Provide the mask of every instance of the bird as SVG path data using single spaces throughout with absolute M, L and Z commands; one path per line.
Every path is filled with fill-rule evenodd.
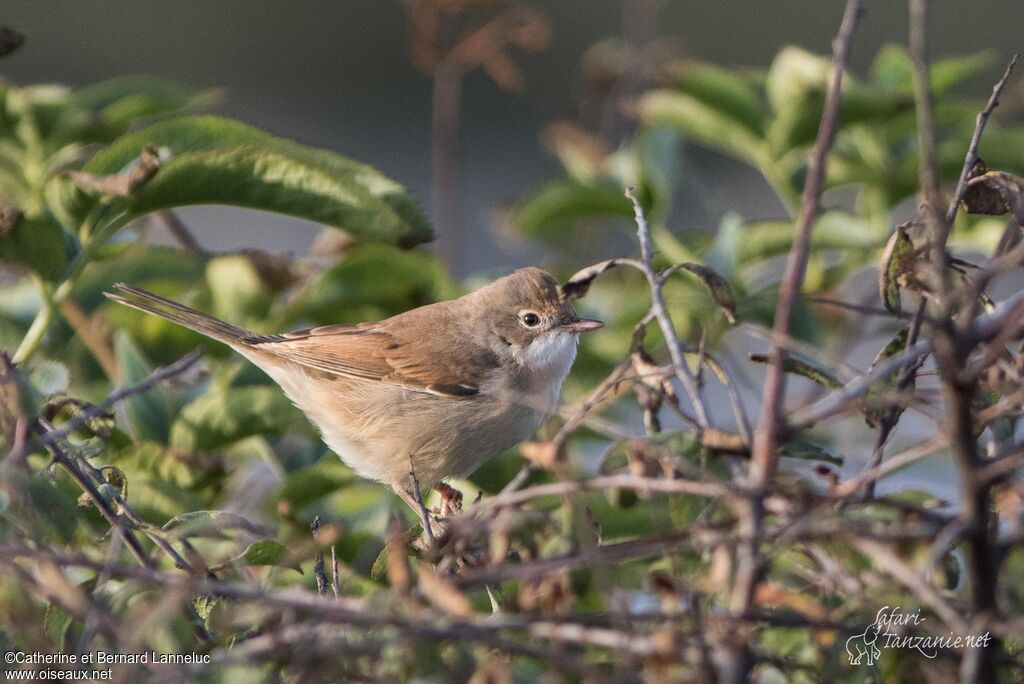
M 272 378 L 318 430 L 325 444 L 359 476 L 390 486 L 414 511 L 423 508 L 418 488 L 450 489 L 443 480 L 468 476 L 483 463 L 530 437 L 557 407 L 562 387 L 576 356 L 580 333 L 603 328 L 603 321 L 580 318 L 554 276 L 540 268 L 525 267 L 458 298 L 421 306 L 376 322 L 332 324 L 269 335 L 255 333 L 137 287 L 118 282 L 106 296 L 116 302 L 165 319 L 228 345 Z

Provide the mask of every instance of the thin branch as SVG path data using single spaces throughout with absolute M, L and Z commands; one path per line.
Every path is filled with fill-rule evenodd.
M 315 554 L 314 569 L 314 574 L 317 586 L 318 594 L 323 595 L 327 594 L 328 582 L 325 572 L 324 557 L 322 550 L 320 550 L 318 538 L 320 530 L 320 515 L 315 515 L 310 525 L 311 531 L 314 541 L 317 545 L 317 550 Z
M 783 430 L 786 375 L 784 369 L 785 358 L 784 339 L 788 337 L 794 304 L 802 288 L 807 266 L 813 223 L 819 212 L 827 160 L 837 129 L 843 80 L 853 36 L 860 14 L 860 0 L 848 0 L 839 30 L 833 45 L 833 70 L 814 146 L 810 157 L 796 233 L 780 287 L 773 328 L 772 362 L 767 371 L 762 398 L 761 412 L 752 446 L 749 482 L 757 490 L 762 490 L 773 478 L 778 461 L 777 444 Z M 741 511 L 739 529 L 744 540 L 738 548 L 736 573 L 728 609 L 737 614 L 747 613 L 753 604 L 763 567 L 759 552 L 763 523 L 763 495 L 755 494 L 748 499 L 746 507 Z M 745 640 L 733 638 L 734 646 L 725 650 L 721 671 L 722 679 L 732 684 L 748 680 L 752 664 L 752 654 Z
M 550 496 L 563 496 L 574 493 L 598 489 L 630 489 L 641 493 L 686 494 L 710 498 L 718 498 L 733 495 L 734 491 L 727 485 L 718 483 L 676 479 L 663 479 L 637 476 L 629 474 L 622 474 L 590 478 L 585 480 L 564 481 L 539 485 L 513 492 L 503 493 L 481 501 L 468 510 L 466 514 L 474 514 L 494 508 L 519 505 L 533 499 Z
M 827 159 L 835 136 L 839 114 L 843 76 L 846 69 L 851 41 L 860 15 L 860 0 L 848 0 L 839 31 L 833 46 L 834 66 L 817 136 L 810 158 L 796 233 L 780 288 L 773 330 L 774 341 L 773 362 L 767 372 L 762 399 L 762 408 L 753 446 L 750 479 L 758 485 L 763 487 L 774 473 L 777 461 L 776 446 L 783 423 L 783 408 L 785 385 L 784 358 L 784 338 L 788 335 L 794 304 L 802 286 L 806 270 L 813 224 L 820 210 L 820 196 L 823 185 Z
M 27 454 L 66 439 L 77 430 L 92 420 L 105 414 L 116 404 L 130 397 L 147 391 L 160 382 L 175 376 L 189 369 L 202 355 L 201 350 L 196 350 L 167 366 L 156 369 L 149 375 L 133 385 L 115 390 L 103 402 L 88 409 L 62 424 L 59 429 L 47 430 L 39 437 L 24 445 L 19 453 L 12 452 L 8 457 L 20 458 Z
M 686 361 L 683 346 L 679 339 L 670 315 L 665 304 L 662 288 L 662 283 L 653 267 L 653 250 L 651 244 L 649 224 L 633 188 L 627 188 L 625 193 L 633 205 L 638 239 L 641 251 L 642 270 L 648 282 L 651 291 L 652 307 L 669 351 L 673 363 L 675 375 L 691 399 L 696 418 L 701 428 L 710 427 L 707 406 Z
M 432 526 L 429 512 L 424 502 L 419 483 L 411 458 L 409 474 L 412 485 L 412 498 L 416 508 L 420 514 L 424 532 L 431 543 L 435 542 L 435 537 Z

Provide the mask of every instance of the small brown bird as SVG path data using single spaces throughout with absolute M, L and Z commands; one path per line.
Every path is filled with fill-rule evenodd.
M 140 289 L 118 283 L 120 294 L 106 293 L 113 301 L 162 317 L 229 345 L 266 372 L 319 429 L 324 440 L 358 475 L 390 485 L 412 507 L 410 467 L 423 487 L 439 486 L 445 478 L 466 476 L 484 462 L 530 436 L 555 409 L 563 382 L 574 360 L 580 332 L 602 328 L 603 322 L 579 318 L 552 275 L 537 268 L 524 268 L 460 298 L 423 306 L 378 322 L 330 325 L 276 335 L 262 336 Z

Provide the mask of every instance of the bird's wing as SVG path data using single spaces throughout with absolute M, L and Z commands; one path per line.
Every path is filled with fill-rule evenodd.
M 410 339 L 403 326 L 390 325 L 386 322 L 350 325 L 332 325 L 300 330 L 284 334 L 247 340 L 253 347 L 271 353 L 305 367 L 344 377 L 396 385 L 412 390 L 453 398 L 464 398 L 476 395 L 487 372 L 498 367 L 498 359 L 490 351 L 467 349 L 463 344 L 457 349 L 447 336 L 425 335 L 417 339 Z

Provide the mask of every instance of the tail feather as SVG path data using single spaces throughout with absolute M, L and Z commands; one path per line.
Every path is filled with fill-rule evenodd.
M 255 333 L 154 294 L 143 289 L 130 286 L 118 282 L 114 287 L 125 295 L 103 292 L 106 297 L 116 302 L 163 318 L 217 340 L 231 344 L 245 343 L 259 337 Z

